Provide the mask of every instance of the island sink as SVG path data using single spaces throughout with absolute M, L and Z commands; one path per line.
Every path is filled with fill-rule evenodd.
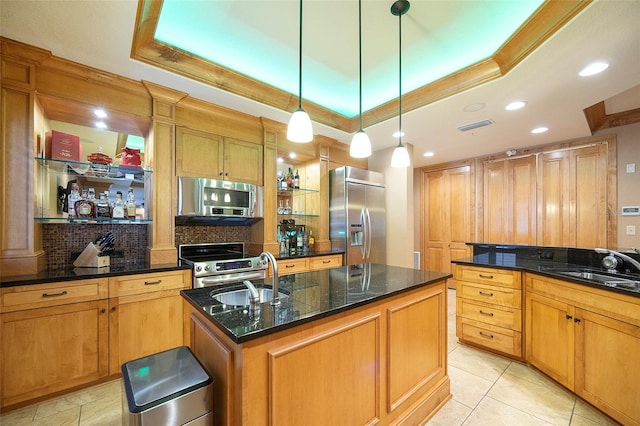
M 211 293 L 214 300 L 223 304 L 229 307 L 241 307 L 250 305 L 251 292 L 246 288 L 242 288 L 221 292 Z M 272 288 L 261 287 L 257 288 L 259 299 L 259 303 L 267 302 L 272 300 L 273 290 Z M 289 296 L 285 293 L 279 292 L 278 293 L 279 298 L 285 298 Z

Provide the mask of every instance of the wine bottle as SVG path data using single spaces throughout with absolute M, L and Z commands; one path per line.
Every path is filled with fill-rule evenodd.
M 294 187 L 294 189 L 299 189 L 300 187 L 300 181 L 299 172 L 297 168 L 293 181 Z

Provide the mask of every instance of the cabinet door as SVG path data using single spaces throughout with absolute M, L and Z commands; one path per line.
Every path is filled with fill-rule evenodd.
M 108 327 L 107 300 L 102 300 L 44 308 L 0 314 L 2 343 L 0 351 L 2 360 L 1 383 L 2 406 L 7 406 L 98 380 L 108 375 Z
M 597 406 L 623 424 L 636 424 L 640 419 L 640 385 L 640 368 L 634 367 L 637 363 L 640 352 L 640 327 L 587 311 L 576 309 L 576 316 L 580 321 L 576 326 L 576 363 L 575 392 L 581 397 Z
M 526 293 L 526 325 L 525 329 L 526 343 L 526 360 L 566 387 L 573 390 L 574 380 L 574 307 L 533 293 Z
M 197 177 L 215 179 L 223 179 L 223 142 L 222 137 L 209 133 L 195 130 L 183 127 L 176 127 L 176 176 L 182 176 Z
M 525 244 L 536 244 L 536 156 L 518 158 L 484 163 L 483 210 L 483 228 L 484 236 L 481 241 L 500 243 Z
M 263 146 L 258 144 L 243 141 L 229 138 L 225 138 L 224 143 L 224 176 L 217 179 L 249 183 L 261 186 L 263 183 Z
M 473 203 L 471 190 L 472 186 L 470 166 L 464 166 L 441 171 L 428 172 L 423 175 L 422 220 L 423 227 L 422 250 L 423 256 L 421 268 L 448 273 L 452 272 L 451 261 L 471 255 L 471 248 L 465 242 L 473 241 L 471 207 Z
M 180 346 L 186 343 L 184 330 L 186 318 L 184 312 L 183 300 L 178 290 L 172 290 L 117 298 L 110 301 L 110 337 L 110 374 L 119 374 L 122 364 L 129 361 Z

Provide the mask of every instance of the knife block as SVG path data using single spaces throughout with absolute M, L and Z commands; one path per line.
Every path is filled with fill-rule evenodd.
M 88 267 L 97 268 L 101 267 L 110 266 L 110 256 L 99 256 L 100 251 L 93 243 L 89 243 L 88 245 L 73 263 L 74 267 Z

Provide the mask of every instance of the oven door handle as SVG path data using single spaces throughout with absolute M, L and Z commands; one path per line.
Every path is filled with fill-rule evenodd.
M 256 273 L 238 274 L 234 275 L 236 276 L 220 277 L 203 277 L 197 278 L 197 281 L 203 285 L 218 285 L 227 283 L 232 282 L 240 282 L 247 279 L 265 279 L 265 274 L 261 272 L 254 272 Z

